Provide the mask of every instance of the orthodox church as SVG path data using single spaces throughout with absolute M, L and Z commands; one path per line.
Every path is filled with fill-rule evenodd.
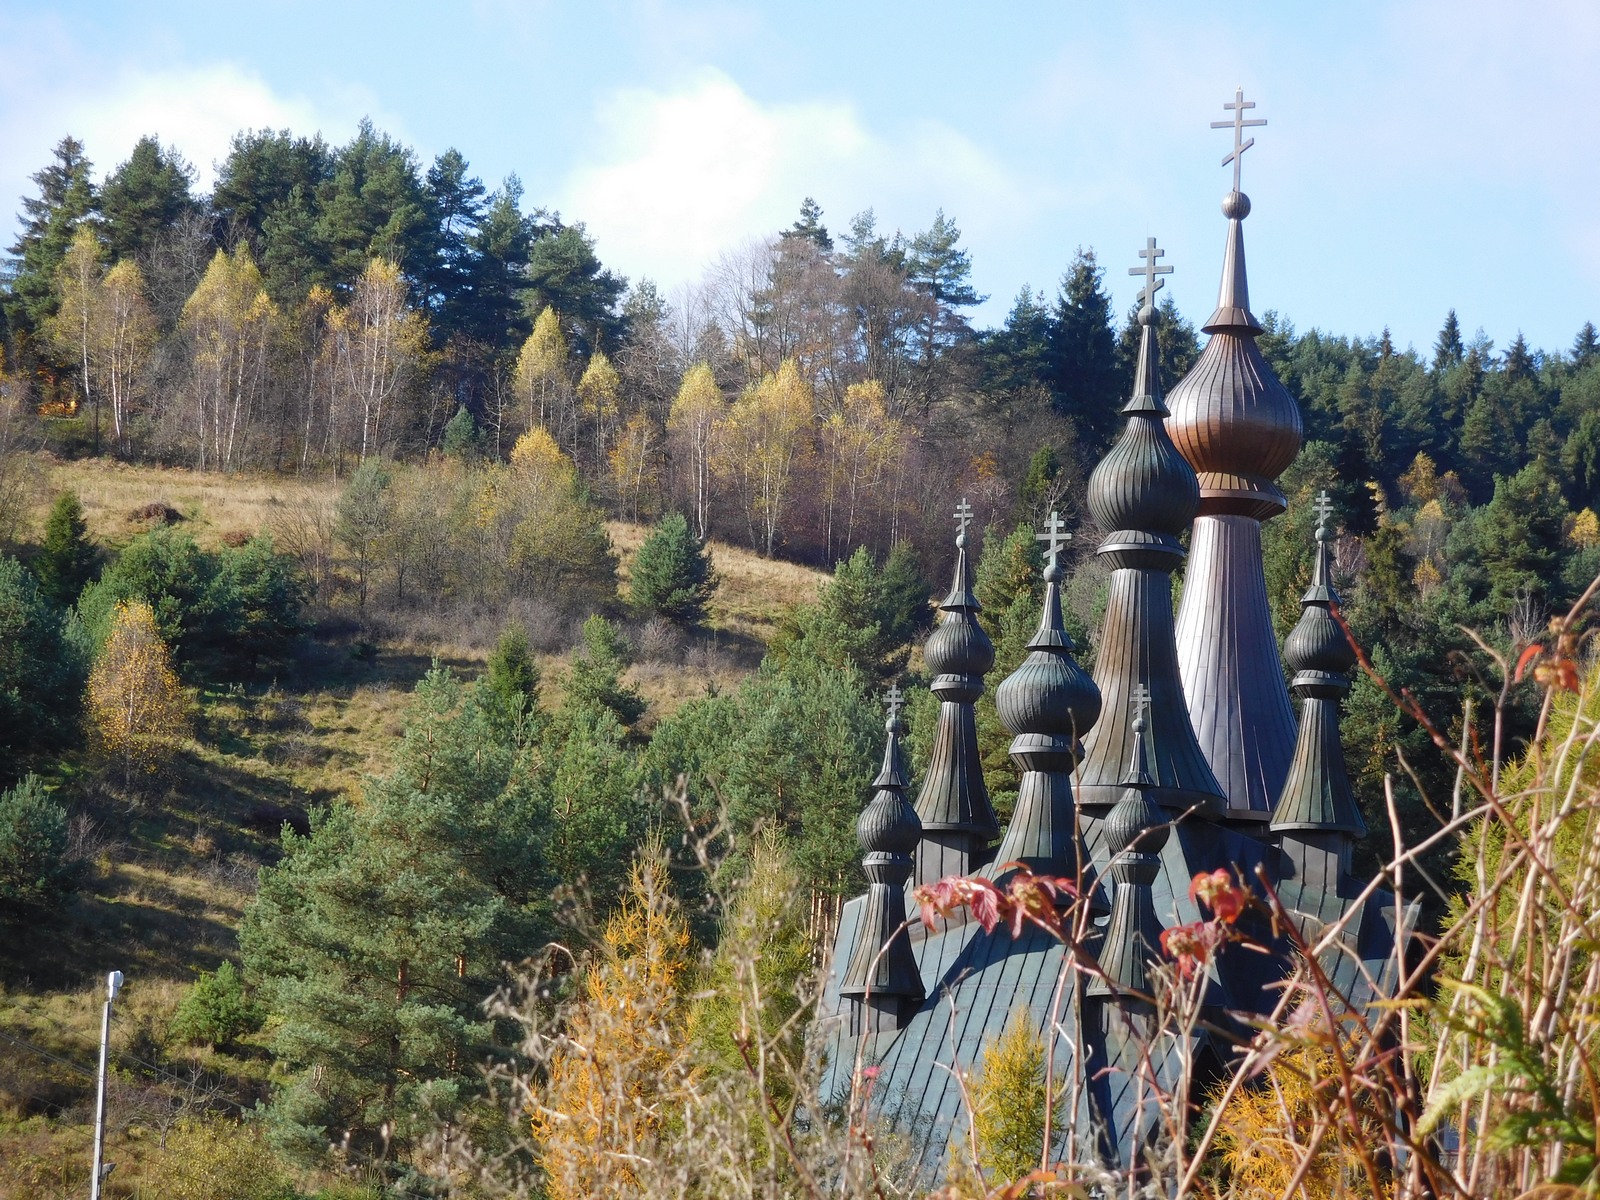
M 1061 617 L 1060 519 L 1048 522 L 1042 612 L 1026 659 L 994 693 L 1021 782 L 1010 823 L 1001 829 L 981 773 L 974 710 L 995 654 L 978 618 L 962 503 L 951 588 L 924 653 L 940 712 L 931 754 L 913 802 L 900 749 L 901 724 L 892 702 L 882 768 L 857 826 L 869 891 L 844 905 L 819 1022 L 833 1096 L 847 1094 L 857 1065 L 875 1068 L 868 1102 L 875 1118 L 909 1135 L 927 1177 L 942 1174 L 952 1136 L 965 1136 L 968 1119 L 955 1069 L 975 1074 L 985 1048 L 1014 1020 L 1026 1021 L 1052 1048 L 1056 1082 L 1079 1081 L 1056 1137 L 1090 1138 L 1104 1160 L 1130 1166 L 1161 1130 L 1148 1083 L 1178 1087 L 1176 1060 L 1150 1062 L 1142 1046 L 1155 1018 L 1147 1002 L 1163 929 L 1205 918 L 1189 891 L 1194 876 L 1224 868 L 1254 882 L 1259 869 L 1311 934 L 1342 920 L 1341 945 L 1324 962 L 1348 996 L 1373 1000 L 1394 986 L 1397 942 L 1415 918 L 1351 873 L 1351 848 L 1367 831 L 1348 780 L 1339 735 L 1339 708 L 1356 658 L 1334 613 L 1328 504 L 1320 503 L 1314 577 L 1280 659 L 1263 570 L 1261 524 L 1286 510 L 1276 479 L 1295 459 L 1303 437 L 1299 408 L 1255 345 L 1263 329 L 1250 309 L 1242 226 L 1252 206 L 1238 184 L 1249 108 L 1240 91 L 1231 109 L 1233 187 L 1221 205 L 1227 224 L 1220 291 L 1199 360 L 1167 394 L 1159 377 L 1157 292 L 1167 271 L 1153 238 L 1143 252 L 1139 355 L 1120 435 L 1089 478 L 1087 503 L 1104 537 L 1096 552 L 1112 571 L 1092 679 L 1077 663 Z M 950 876 L 983 876 L 1003 888 L 1019 862 L 1038 874 L 1082 879 L 1094 923 L 1085 944 L 1098 969 L 1061 971 L 1067 947 L 1040 928 L 986 930 L 963 912 L 931 929 L 906 925 L 911 889 Z M 1236 1051 L 1208 1028 L 1249 1035 L 1242 1014 L 1272 1012 L 1287 971 L 1285 958 L 1227 947 L 1204 967 L 1202 1021 L 1188 1038 L 1197 1078 L 1217 1077 Z M 1188 557 L 1181 603 L 1174 613 L 1172 572 Z

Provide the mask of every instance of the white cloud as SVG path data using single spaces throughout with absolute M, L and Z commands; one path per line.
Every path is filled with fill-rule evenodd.
M 604 260 L 633 277 L 648 276 L 669 289 L 698 277 L 721 252 L 790 224 L 804 196 L 816 197 L 837 229 L 854 212 L 875 205 L 882 227 L 928 223 L 936 203 L 955 213 L 983 214 L 985 223 L 1001 225 L 1023 195 L 993 158 L 965 137 L 941 125 L 919 123 L 892 141 L 866 127 L 850 104 L 826 100 L 762 105 L 723 73 L 707 70 L 678 90 L 660 92 L 632 89 L 614 94 L 600 108 L 594 154 L 570 171 L 561 197 L 563 214 L 586 223 Z

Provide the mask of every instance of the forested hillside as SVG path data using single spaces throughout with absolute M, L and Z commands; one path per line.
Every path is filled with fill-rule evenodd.
M 578 215 L 541 208 L 513 176 L 490 189 L 454 149 L 430 164 L 366 123 L 346 145 L 269 129 L 239 133 L 207 196 L 178 150 L 147 137 L 114 169 L 98 172 L 70 136 L 35 176 L 4 281 L 0 416 L 0 1037 L 16 1043 L 0 1073 L 0 1196 L 81 1192 L 98 975 L 128 969 L 128 1015 L 118 1030 L 120 1196 L 153 1195 L 189 1161 L 243 1164 L 206 1196 L 422 1194 L 462 1133 L 537 1170 L 487 1093 L 480 1065 L 519 1062 L 517 1029 L 482 1006 L 546 942 L 626 959 L 630 921 L 656 913 L 659 859 L 685 899 L 677 966 L 703 985 L 689 1022 L 719 1048 L 705 1072 L 741 1070 L 721 1004 L 744 977 L 712 951 L 749 908 L 716 906 L 753 861 L 799 899 L 759 898 L 790 992 L 860 870 L 853 826 L 882 745 L 876 693 L 895 679 L 911 693 L 911 758 L 925 762 L 932 712 L 918 650 L 950 568 L 953 505 L 967 496 L 979 514 L 978 590 L 999 654 L 978 719 L 991 791 L 1005 811 L 1016 783 L 991 695 L 1037 624 L 1038 521 L 1057 508 L 1076 532 L 1066 619 L 1090 663 L 1105 585 L 1082 492 L 1132 380 L 1135 325 L 1112 310 L 1095 250 L 1037 268 L 1055 287 L 1022 291 L 999 329 L 974 328 L 971 264 L 955 219 L 937 210 L 923 231 L 882 230 L 870 211 L 833 221 L 808 199 L 791 227 L 709 265 L 702 283 L 670 297 L 604 267 Z M 1538 694 L 1500 689 L 1504 670 L 1600 570 L 1600 334 L 1579 312 L 1572 346 L 1535 350 L 1514 330 L 1467 334 L 1444 296 L 1442 331 L 1424 352 L 1265 318 L 1261 348 L 1303 409 L 1307 443 L 1282 483 L 1291 507 L 1267 527 L 1268 585 L 1286 634 L 1311 571 L 1310 498 L 1326 487 L 1339 503 L 1337 569 L 1349 624 L 1381 677 L 1417 698 L 1450 741 L 1508 756 L 1533 732 Z M 1437 831 L 1459 773 L 1424 728 L 1362 675 L 1343 729 L 1370 826 L 1387 830 L 1386 774 L 1411 839 Z M 1160 354 L 1169 387 L 1196 358 L 1204 315 L 1165 301 Z M 723 866 L 692 870 L 685 827 Z M 1420 864 L 1444 879 L 1450 843 Z

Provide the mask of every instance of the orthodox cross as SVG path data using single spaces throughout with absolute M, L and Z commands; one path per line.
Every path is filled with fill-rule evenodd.
M 973 516 L 973 510 L 967 499 L 963 498 L 958 505 L 954 515 L 958 523 L 958 537 L 964 536 Z
M 1132 276 L 1144 275 L 1146 284 L 1139 294 L 1140 305 L 1154 306 L 1155 293 L 1164 286 L 1164 281 L 1157 276 L 1173 273 L 1174 268 L 1170 265 L 1157 266 L 1157 260 L 1166 253 L 1157 247 L 1155 237 L 1147 237 L 1146 247 L 1138 253 L 1146 261 L 1142 267 L 1130 267 L 1127 273 Z
M 1326 489 L 1320 491 L 1314 505 L 1315 510 L 1318 516 L 1318 528 L 1327 527 L 1328 521 L 1334 510 L 1334 505 Z
M 1142 725 L 1147 723 L 1147 717 L 1151 700 L 1151 694 L 1149 688 L 1143 683 L 1139 683 L 1133 690 L 1131 701 L 1134 708 L 1135 721 Z
M 1231 162 L 1233 166 L 1233 192 L 1240 192 L 1240 169 L 1242 153 L 1253 146 L 1254 138 L 1242 139 L 1243 128 L 1267 125 L 1265 118 L 1245 119 L 1244 112 L 1257 106 L 1254 101 L 1245 101 L 1241 87 L 1236 90 L 1236 100 L 1223 106 L 1234 113 L 1234 119 L 1211 123 L 1210 128 L 1234 128 L 1234 149 L 1221 162 L 1225 166 Z
M 897 718 L 903 706 L 905 698 L 904 693 L 899 689 L 897 684 L 892 684 L 883 695 L 883 700 L 891 722 Z
M 1036 540 L 1044 542 L 1050 565 L 1056 565 L 1059 552 L 1072 539 L 1072 535 L 1066 528 L 1057 511 L 1052 511 L 1045 525 L 1045 531 L 1035 535 Z

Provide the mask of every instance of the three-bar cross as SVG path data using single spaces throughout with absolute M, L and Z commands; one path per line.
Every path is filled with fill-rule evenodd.
M 1335 507 L 1327 490 L 1320 491 L 1315 502 L 1314 507 L 1318 517 L 1318 528 L 1326 527 Z
M 973 510 L 967 499 L 963 498 L 958 505 L 954 514 L 958 524 L 958 536 L 964 536 L 972 520 Z
M 1223 106 L 1234 113 L 1233 120 L 1211 121 L 1211 128 L 1234 128 L 1234 148 L 1222 161 L 1223 166 L 1233 163 L 1233 192 L 1240 192 L 1240 165 L 1243 152 L 1253 146 L 1254 138 L 1242 139 L 1243 128 L 1263 126 L 1268 122 L 1263 118 L 1245 119 L 1244 112 L 1257 106 L 1255 102 L 1244 100 L 1242 87 L 1236 90 L 1236 100 Z
M 890 719 L 895 719 L 899 714 L 904 704 L 905 697 L 903 692 L 899 689 L 897 684 L 892 684 L 883 695 L 883 700 Z
M 1068 531 L 1057 511 L 1052 511 L 1045 525 L 1044 531 L 1035 535 L 1036 540 L 1045 543 L 1049 565 L 1056 565 L 1059 553 L 1072 539 L 1072 534 Z
M 1142 724 L 1147 722 L 1147 717 L 1152 697 L 1148 686 L 1141 682 L 1133 689 L 1131 700 L 1134 710 L 1135 719 Z
M 1132 276 L 1144 275 L 1145 285 L 1138 295 L 1141 306 L 1148 305 L 1153 307 L 1156 292 L 1165 284 L 1158 276 L 1172 273 L 1174 269 L 1171 265 L 1157 265 L 1157 260 L 1166 253 L 1157 247 L 1156 240 L 1153 236 L 1147 238 L 1146 247 L 1138 253 L 1146 261 L 1142 267 L 1130 267 L 1127 273 Z

